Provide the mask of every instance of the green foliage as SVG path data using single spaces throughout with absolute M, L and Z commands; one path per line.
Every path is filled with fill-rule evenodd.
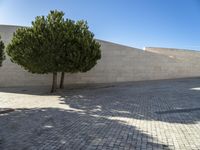
M 89 70 L 95 66 L 97 62 L 97 60 L 101 58 L 100 44 L 99 43 L 95 41 L 93 33 L 89 31 L 88 27 L 87 22 L 83 21 L 78 21 L 72 25 L 70 24 L 72 23 L 67 23 L 66 28 L 67 29 L 65 30 L 70 29 L 66 35 L 70 37 L 65 38 L 69 41 L 65 43 L 67 44 L 64 47 L 64 52 L 62 60 L 63 61 L 61 71 L 64 72 L 74 73 L 79 72 L 85 72 Z
M 2 66 L 2 63 L 5 58 L 4 49 L 5 47 L 3 41 L 1 39 L 1 35 L 0 37 L 0 66 Z
M 24 67 L 24 68 L 30 72 L 34 73 L 38 73 L 42 74 L 47 73 L 58 72 L 59 70 L 60 63 L 59 62 L 60 57 L 59 57 L 62 52 L 65 38 L 63 38 L 65 34 L 64 28 L 65 26 L 65 22 L 63 18 L 64 14 L 63 12 L 53 11 L 51 11 L 47 17 L 41 16 L 36 17 L 35 21 L 32 22 L 32 26 L 30 27 L 24 28 L 20 28 L 14 33 L 13 38 L 10 44 L 8 45 L 7 50 L 8 55 L 11 57 L 11 61 L 12 61 Z
M 20 65 L 30 72 L 42 74 L 46 73 L 61 72 L 68 72 L 72 73 L 79 72 L 85 72 L 89 70 L 97 64 L 97 60 L 101 58 L 100 44 L 94 40 L 94 35 L 88 29 L 87 23 L 83 21 L 79 21 L 75 22 L 69 19 L 64 19 L 64 13 L 57 11 L 51 11 L 47 17 L 43 16 L 38 16 L 32 23 L 32 27 L 20 28 L 14 33 L 13 38 L 11 42 L 7 47 L 7 54 L 11 57 L 11 61 L 16 63 Z

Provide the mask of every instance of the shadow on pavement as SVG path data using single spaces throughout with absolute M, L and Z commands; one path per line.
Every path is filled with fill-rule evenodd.
M 44 108 L 46 109 L 18 109 L 13 112 L 5 114 L 0 116 L 0 150 L 22 150 L 29 149 L 27 150 L 39 149 L 48 150 L 52 149 L 63 150 L 71 149 L 75 150 L 84 149 L 116 149 L 120 148 L 135 149 L 149 148 L 166 149 L 171 149 L 167 145 L 160 143 L 155 143 L 153 138 L 149 135 L 143 133 L 133 126 L 128 125 L 122 121 L 118 121 L 109 119 L 101 115 L 93 115 L 86 112 L 81 112 L 71 111 L 62 109 Z
M 76 89 L 70 89 L 59 91 L 54 94 L 59 96 L 60 104 L 69 106 L 73 110 L 54 108 L 16 109 L 14 112 L 5 113 L 0 115 L 0 149 L 4 150 L 41 149 L 56 149 L 61 150 L 72 149 L 76 150 L 81 149 L 117 149 L 121 148 L 134 149 L 145 149 L 149 148 L 160 149 L 175 149 L 171 146 L 161 142 L 150 134 L 139 129 L 133 122 L 133 120 L 146 121 L 153 121 L 178 124 L 195 124 L 200 121 L 200 101 L 200 91 L 190 90 L 191 89 L 200 86 L 200 81 L 197 79 L 184 80 L 178 80 L 143 82 L 139 82 L 135 84 L 131 83 L 121 84 L 117 86 L 110 86 L 93 87 Z M 31 88 L 26 91 L 21 92 L 21 89 L 7 91 L 25 94 L 42 95 L 48 95 L 45 90 L 38 92 L 38 90 L 32 91 Z M 1 92 L 6 92 L 7 89 L 1 90 Z

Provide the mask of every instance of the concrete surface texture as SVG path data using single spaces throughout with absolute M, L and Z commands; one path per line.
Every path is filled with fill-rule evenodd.
M 102 58 L 94 68 L 86 73 L 66 74 L 65 80 L 65 84 L 90 83 L 105 83 L 116 82 L 133 81 L 150 80 L 167 79 L 189 77 L 195 77 L 200 75 L 200 52 L 183 50 L 172 49 L 156 48 L 146 48 L 145 51 L 140 49 L 134 48 L 99 40 L 101 46 L 102 54 Z M 8 55 L 6 61 L 4 61 L 3 65 L 0 69 L 0 87 L 17 86 L 47 85 L 51 85 L 52 75 L 50 74 L 46 75 L 42 75 L 34 74 L 29 73 L 19 66 L 10 62 Z M 5 43 L 9 43 L 12 37 L 13 33 L 18 27 L 16 26 L 10 26 L 0 25 L 0 33 Z
M 47 93 L 48 89 L 40 87 L 0 88 L 0 106 L 5 109 L 10 107 L 16 111 L 0 114 L 0 149 L 3 150 L 200 150 L 200 105 L 199 101 L 200 97 L 200 79 L 180 79 L 178 80 L 151 81 L 114 84 L 113 86 L 105 85 L 81 88 L 82 89 L 65 90 L 59 91 L 53 95 Z

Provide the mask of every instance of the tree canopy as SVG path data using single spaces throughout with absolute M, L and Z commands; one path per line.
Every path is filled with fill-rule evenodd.
M 69 30 L 69 33 L 65 35 L 69 36 L 70 37 L 65 39 L 68 39 L 64 48 L 64 54 L 62 60 L 63 58 L 63 63 L 61 71 L 72 73 L 79 72 L 85 72 L 89 70 L 95 66 L 97 62 L 97 60 L 101 58 L 100 44 L 94 39 L 94 34 L 88 30 L 89 26 L 88 28 L 87 22 L 83 21 L 78 21 L 71 27 L 74 29 L 69 29 L 71 28 L 69 27 L 66 28 L 71 30 Z
M 86 21 L 78 21 L 76 22 L 70 19 L 64 19 L 64 12 L 55 10 L 50 12 L 47 16 L 37 16 L 31 27 L 20 28 L 16 30 L 10 43 L 7 47 L 7 54 L 11 57 L 11 61 L 18 64 L 28 71 L 32 73 L 44 74 L 49 73 L 53 73 L 53 82 L 52 91 L 55 91 L 57 78 L 57 72 L 67 72 L 72 73 L 81 72 L 85 72 L 89 70 L 97 64 L 97 60 L 101 58 L 100 45 L 99 43 L 95 41 L 93 33 L 89 31 L 89 28 Z
M 21 28 L 17 29 L 12 38 L 11 42 L 7 47 L 7 52 L 9 56 L 10 56 L 12 61 L 20 65 L 30 72 L 33 73 L 37 73 L 42 74 L 47 73 L 58 72 L 60 68 L 60 64 L 61 65 L 59 61 L 60 57 L 59 57 L 62 52 L 63 48 L 64 50 L 64 45 L 65 39 L 63 38 L 65 34 L 64 28 L 65 22 L 63 18 L 64 13 L 56 11 L 51 11 L 49 15 L 47 17 L 41 16 L 36 17 L 35 21 L 32 22 L 32 26 L 30 27 Z
M 5 58 L 4 48 L 5 48 L 3 41 L 1 39 L 1 35 L 0 37 L 0 68 L 2 65 L 2 63 Z

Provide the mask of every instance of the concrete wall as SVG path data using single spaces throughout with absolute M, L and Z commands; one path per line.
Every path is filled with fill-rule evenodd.
M 102 55 L 102 59 L 98 63 L 93 69 L 86 73 L 71 74 L 67 74 L 65 78 L 65 84 L 88 83 L 102 83 L 115 82 L 134 81 L 149 80 L 166 79 L 188 77 L 195 77 L 200 75 L 200 53 L 195 51 L 190 51 L 173 49 L 153 48 L 146 48 L 146 51 L 139 49 L 133 48 L 99 40 L 101 44 Z M 10 62 L 8 55 L 6 61 L 4 61 L 3 65 L 0 69 L 0 87 L 15 86 L 21 86 L 44 85 L 50 85 L 52 81 L 52 75 L 41 75 L 33 74 L 29 73 L 19 66 Z M 0 25 L 0 34 L 3 40 L 7 44 L 10 40 L 13 33 L 17 28 L 16 26 L 4 26 Z

